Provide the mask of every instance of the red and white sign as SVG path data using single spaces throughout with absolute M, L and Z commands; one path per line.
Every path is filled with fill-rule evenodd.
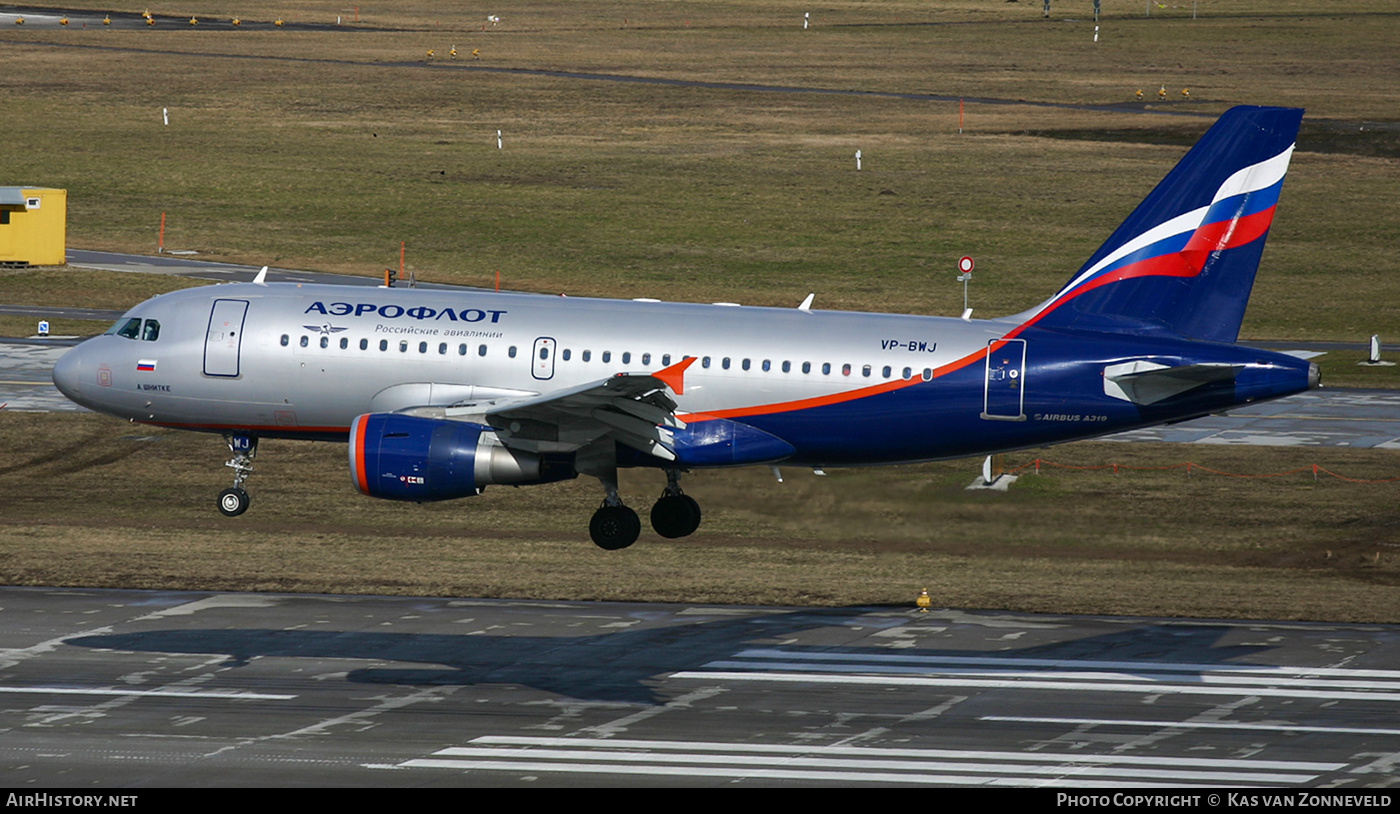
M 960 273 L 967 274 L 972 272 L 974 268 L 974 262 L 972 257 L 968 256 L 963 256 L 958 262 L 958 268 Z

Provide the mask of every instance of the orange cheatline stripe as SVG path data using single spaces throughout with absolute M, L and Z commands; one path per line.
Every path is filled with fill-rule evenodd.
M 907 380 L 900 379 L 871 386 L 812 398 L 726 410 L 708 411 L 702 414 L 685 414 L 686 421 L 700 421 L 716 418 L 738 418 L 815 408 L 852 401 L 894 391 L 924 383 L 921 375 Z M 937 368 L 932 371 L 931 379 L 940 377 L 961 369 L 985 357 L 989 350 L 998 350 L 1007 343 L 999 339 L 995 344 Z

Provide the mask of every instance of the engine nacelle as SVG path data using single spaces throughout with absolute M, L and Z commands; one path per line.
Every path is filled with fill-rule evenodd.
M 387 413 L 371 413 L 358 416 L 351 425 L 349 459 L 352 478 L 361 492 L 374 497 L 419 502 L 445 500 L 478 495 L 488 484 L 534 484 L 569 479 L 578 475 L 569 461 L 508 449 L 501 444 L 492 428 L 478 424 Z

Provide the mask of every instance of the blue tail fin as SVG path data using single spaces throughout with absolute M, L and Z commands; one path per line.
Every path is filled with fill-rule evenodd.
M 1053 298 L 1017 318 L 1040 327 L 1137 333 L 1167 333 L 1191 339 L 1228 342 L 1236 340 L 1304 111 L 1284 108 L 1236 107 L 1226 112 L 1073 277 Z

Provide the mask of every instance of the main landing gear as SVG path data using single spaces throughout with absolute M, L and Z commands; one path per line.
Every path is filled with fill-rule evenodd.
M 243 514 L 250 506 L 250 496 L 241 486 L 252 473 L 254 458 L 256 454 L 258 441 L 257 437 L 237 436 L 226 436 L 227 443 L 234 457 L 225 464 L 234 470 L 235 474 L 233 486 L 223 491 L 219 496 L 217 504 L 220 512 L 227 517 L 233 517 Z
M 615 480 L 602 479 L 607 493 L 602 505 L 594 514 L 590 523 L 590 534 L 594 543 L 605 550 L 620 550 L 632 545 L 640 536 L 641 524 L 636 512 L 622 503 Z M 666 489 L 653 506 L 650 515 L 652 527 L 660 536 L 671 539 L 685 537 L 695 532 L 700 525 L 702 514 L 698 503 L 680 490 L 678 470 L 667 470 L 668 483 Z
M 651 510 L 650 519 L 654 530 L 662 537 L 672 539 L 688 536 L 697 530 L 701 521 L 701 511 L 697 501 L 683 493 L 679 485 L 679 470 L 667 470 L 668 483 L 666 488 Z

